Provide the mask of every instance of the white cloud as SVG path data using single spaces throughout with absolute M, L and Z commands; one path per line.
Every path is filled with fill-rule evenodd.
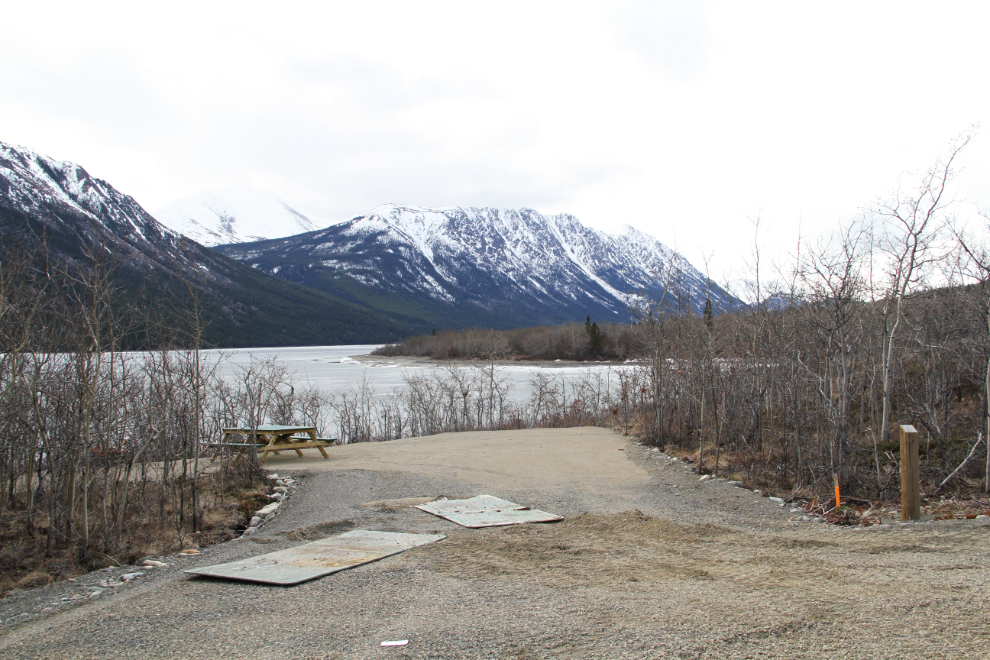
M 700 74 L 708 64 L 711 35 L 707 13 L 703 4 L 686 0 L 674 0 L 663 2 L 652 2 L 648 0 L 627 0 L 613 4 L 619 40 L 646 61 L 660 67 L 676 78 L 686 80 Z

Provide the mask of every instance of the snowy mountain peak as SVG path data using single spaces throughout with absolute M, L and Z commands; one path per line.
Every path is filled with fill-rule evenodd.
M 218 259 L 216 253 L 165 228 L 133 199 L 74 163 L 52 159 L 33 151 L 0 143 L 0 241 L 9 246 L 15 241 L 25 248 L 42 245 L 53 275 L 62 270 L 91 282 L 87 275 L 98 264 L 109 266 L 104 272 L 112 282 L 100 295 L 120 292 L 120 307 L 114 302 L 115 314 L 128 319 L 131 306 L 140 307 L 141 323 L 123 325 L 140 332 L 127 332 L 128 342 L 183 341 L 189 319 L 182 311 L 191 286 L 200 291 L 209 319 L 201 326 L 203 342 L 224 346 L 357 344 L 393 341 L 423 328 L 427 322 L 406 317 L 398 321 L 369 304 L 330 296 L 271 277 L 225 259 Z M 164 299 L 169 301 L 154 312 L 149 311 Z M 155 318 L 154 330 L 143 322 Z M 305 324 L 294 321 L 305 317 Z
M 179 236 L 163 227 L 142 209 L 132 197 L 121 193 L 104 180 L 91 176 L 84 168 L 70 161 L 59 161 L 29 149 L 0 142 L 0 205 L 31 216 L 50 218 L 50 222 L 58 222 L 65 212 L 86 218 L 86 222 L 94 226 L 101 225 L 129 241 L 146 246 L 161 240 L 173 245 L 179 240 Z
M 317 229 L 317 223 L 295 209 L 284 199 L 266 190 L 250 188 L 231 188 L 205 191 L 172 202 L 156 210 L 153 214 L 162 224 L 207 246 L 285 237 Z
M 471 318 L 518 323 L 547 323 L 583 318 L 590 313 L 626 320 L 642 292 L 658 300 L 658 293 L 674 281 L 665 275 L 675 266 L 678 293 L 672 299 L 679 309 L 702 309 L 709 290 L 716 305 L 727 310 L 738 302 L 718 287 L 710 287 L 707 279 L 682 257 L 650 235 L 630 228 L 615 236 L 589 228 L 570 214 L 545 215 L 531 209 L 499 209 L 483 207 L 429 208 L 386 203 L 363 215 L 318 231 L 270 242 L 222 248 L 225 254 L 267 272 L 302 283 L 339 281 L 341 276 L 427 306 L 445 305 L 465 323 Z
M 619 232 L 612 235 L 620 238 L 620 236 L 635 240 L 639 242 L 657 242 L 657 239 L 634 227 L 628 224 L 623 224 L 620 228 Z

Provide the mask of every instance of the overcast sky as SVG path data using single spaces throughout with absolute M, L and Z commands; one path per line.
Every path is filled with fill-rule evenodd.
M 680 250 L 700 268 L 707 253 L 715 276 L 738 270 L 753 241 L 752 218 L 761 217 L 764 250 L 781 253 L 792 247 L 799 224 L 807 235 L 826 230 L 893 190 L 902 174 L 926 170 L 961 132 L 983 125 L 963 155 L 956 194 L 961 210 L 990 205 L 990 7 L 987 3 L 833 2 L 411 2 L 5 3 L 0 48 L 0 139 L 78 163 L 151 209 L 205 189 L 248 186 L 269 189 L 324 224 L 336 223 L 388 202 L 426 206 L 489 206 L 572 213 L 586 224 L 611 231 L 630 223 Z

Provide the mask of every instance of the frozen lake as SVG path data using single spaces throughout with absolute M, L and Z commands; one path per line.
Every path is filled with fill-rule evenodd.
M 382 357 L 371 361 L 355 360 L 356 356 L 367 356 L 378 345 L 340 345 L 332 346 L 273 348 L 230 349 L 203 352 L 203 357 L 212 360 L 221 359 L 220 371 L 224 378 L 232 381 L 250 365 L 252 358 L 256 360 L 274 358 L 292 375 L 295 385 L 302 387 L 317 387 L 326 391 L 337 391 L 359 387 L 365 377 L 377 395 L 384 395 L 402 387 L 406 376 L 429 373 L 442 365 L 404 364 L 398 360 Z M 560 379 L 569 386 L 592 372 L 598 372 L 604 377 L 617 382 L 616 371 L 632 367 L 590 362 L 585 364 L 563 363 L 559 366 L 520 364 L 509 363 L 501 366 L 501 374 L 513 384 L 510 398 L 515 401 L 527 401 L 530 394 L 529 381 L 537 371 L 543 371 L 555 379 Z M 470 367 L 471 362 L 457 362 L 458 366 Z

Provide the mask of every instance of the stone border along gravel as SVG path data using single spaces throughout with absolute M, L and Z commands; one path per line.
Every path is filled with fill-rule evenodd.
M 728 480 L 722 477 L 715 477 L 711 475 L 702 475 L 699 479 L 699 483 L 708 482 L 712 483 L 721 482 L 728 486 L 732 486 L 765 498 L 783 508 L 787 506 L 788 502 L 782 498 L 769 495 L 758 489 L 747 489 L 743 482 L 738 480 Z M 686 471 L 697 474 L 697 468 L 656 448 L 633 441 L 631 444 L 643 448 L 644 453 L 653 455 L 652 457 L 663 459 L 672 465 L 682 465 Z M 851 531 L 874 528 L 887 528 L 897 525 L 902 527 L 911 525 L 936 522 L 932 516 L 923 516 L 921 520 L 902 522 L 896 519 L 891 523 L 886 523 L 863 525 L 834 525 Z M 804 514 L 788 518 L 789 522 L 805 522 L 828 523 L 827 519 L 821 516 L 809 515 L 806 509 L 793 505 L 788 512 L 794 514 Z M 959 518 L 955 520 L 970 520 L 974 522 L 983 523 L 990 520 L 990 516 L 983 514 L 970 518 Z
M 759 496 L 763 497 L 783 508 L 787 505 L 787 501 L 780 497 L 770 496 L 758 489 L 749 489 L 745 487 L 744 482 L 737 480 L 729 480 L 723 477 L 717 477 L 709 474 L 700 476 L 699 483 L 723 483 L 728 486 L 736 487 Z M 657 448 L 633 441 L 631 444 L 642 447 L 645 453 L 654 455 L 653 457 L 665 460 L 671 465 L 682 465 L 687 472 L 697 474 L 697 468 L 692 465 L 661 451 Z M 803 515 L 787 519 L 791 522 L 809 522 L 826 523 L 827 521 L 824 517 Z M 804 509 L 791 506 L 789 513 L 803 513 Z
M 278 513 L 281 504 L 291 496 L 291 489 L 298 485 L 299 481 L 289 476 L 280 477 L 277 473 L 266 475 L 269 480 L 274 482 L 273 494 L 269 496 L 273 501 L 255 513 L 250 520 L 247 528 L 242 532 L 242 537 L 254 534 L 265 522 Z
M 159 558 L 148 557 L 141 560 L 137 565 L 104 568 L 76 578 L 72 578 L 29 590 L 12 589 L 0 603 L 0 619 L 7 626 L 13 626 L 50 613 L 57 613 L 84 602 L 133 584 L 153 571 L 168 568 L 172 565 Z M 22 610 L 17 613 L 5 616 L 14 610 Z

